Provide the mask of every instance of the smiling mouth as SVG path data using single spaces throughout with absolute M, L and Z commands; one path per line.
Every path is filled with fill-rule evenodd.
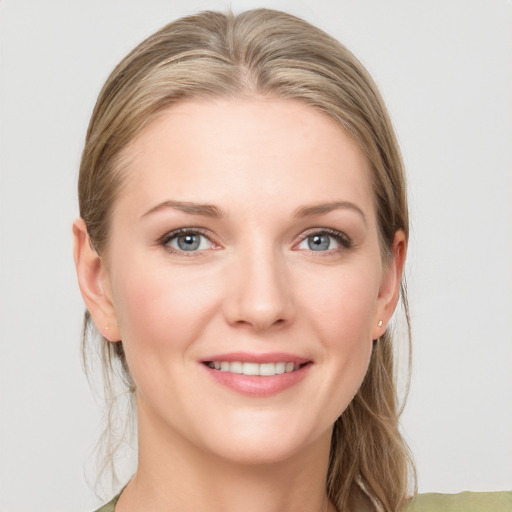
M 227 372 L 237 374 L 243 374 L 249 376 L 272 376 L 296 372 L 311 362 L 301 364 L 292 362 L 281 362 L 261 363 L 234 361 L 205 361 L 204 364 L 210 368 L 222 372 Z

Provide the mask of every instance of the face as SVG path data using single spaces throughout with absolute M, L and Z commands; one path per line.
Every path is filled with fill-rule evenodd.
M 356 145 L 333 120 L 298 101 L 272 99 L 182 103 L 168 110 L 151 123 L 125 151 L 126 183 L 114 207 L 105 268 L 101 269 L 106 297 L 101 311 L 89 307 L 100 329 L 108 322 L 110 339 L 122 339 L 130 371 L 136 386 L 139 421 L 144 432 L 189 445 L 230 460 L 253 461 L 282 460 L 318 444 L 328 445 L 333 423 L 351 401 L 367 371 L 373 340 L 383 333 L 394 308 L 400 272 L 396 263 L 382 261 L 368 164 Z

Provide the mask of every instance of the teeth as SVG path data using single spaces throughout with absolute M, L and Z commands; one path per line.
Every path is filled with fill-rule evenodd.
M 243 362 L 242 367 L 242 373 L 245 375 L 259 375 L 260 369 L 260 365 L 256 363 Z
M 265 364 L 257 365 L 258 367 L 259 365 L 259 375 L 266 376 L 271 376 L 276 374 L 276 364 L 274 363 L 263 363 Z
M 265 363 L 260 364 L 256 363 L 235 361 L 234 362 L 222 361 L 215 361 L 207 363 L 209 367 L 224 372 L 229 372 L 237 374 L 242 374 L 250 376 L 272 376 L 295 371 L 300 369 L 300 364 L 296 364 L 292 362 L 287 362 Z
M 230 364 L 229 371 L 232 373 L 238 374 L 242 374 L 243 372 L 243 365 L 242 363 L 237 361 L 238 362 L 231 362 Z

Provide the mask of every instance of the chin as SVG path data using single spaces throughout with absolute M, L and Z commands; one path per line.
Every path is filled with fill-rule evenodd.
M 252 446 L 245 446 L 241 447 L 236 445 L 225 449 L 221 453 L 217 448 L 217 455 L 227 462 L 234 464 L 252 466 L 265 466 L 283 463 L 293 459 L 297 453 L 301 451 L 301 447 L 282 446 L 277 448 L 273 445 L 266 444 L 261 445 L 258 443 Z
M 227 440 L 224 436 L 216 442 L 211 438 L 208 440 L 212 451 L 219 457 L 233 463 L 244 465 L 267 465 L 278 464 L 293 460 L 297 457 L 305 454 L 313 447 L 317 448 L 319 444 L 324 444 L 329 451 L 332 428 L 322 432 L 308 432 L 291 428 L 289 421 L 287 425 L 272 425 L 264 426 L 254 422 L 249 429 L 243 430 L 230 429 L 231 434 Z

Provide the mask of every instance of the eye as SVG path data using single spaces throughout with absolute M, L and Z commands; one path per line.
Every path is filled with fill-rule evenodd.
M 318 252 L 322 252 L 336 250 L 342 248 L 350 248 L 351 244 L 347 236 L 340 232 L 333 230 L 323 230 L 323 231 L 312 233 L 308 235 L 298 244 L 297 248 L 303 250 L 308 250 Z
M 163 238 L 162 243 L 167 248 L 173 252 L 195 252 L 215 248 L 214 243 L 205 235 L 196 231 L 183 229 L 172 232 L 168 234 Z

